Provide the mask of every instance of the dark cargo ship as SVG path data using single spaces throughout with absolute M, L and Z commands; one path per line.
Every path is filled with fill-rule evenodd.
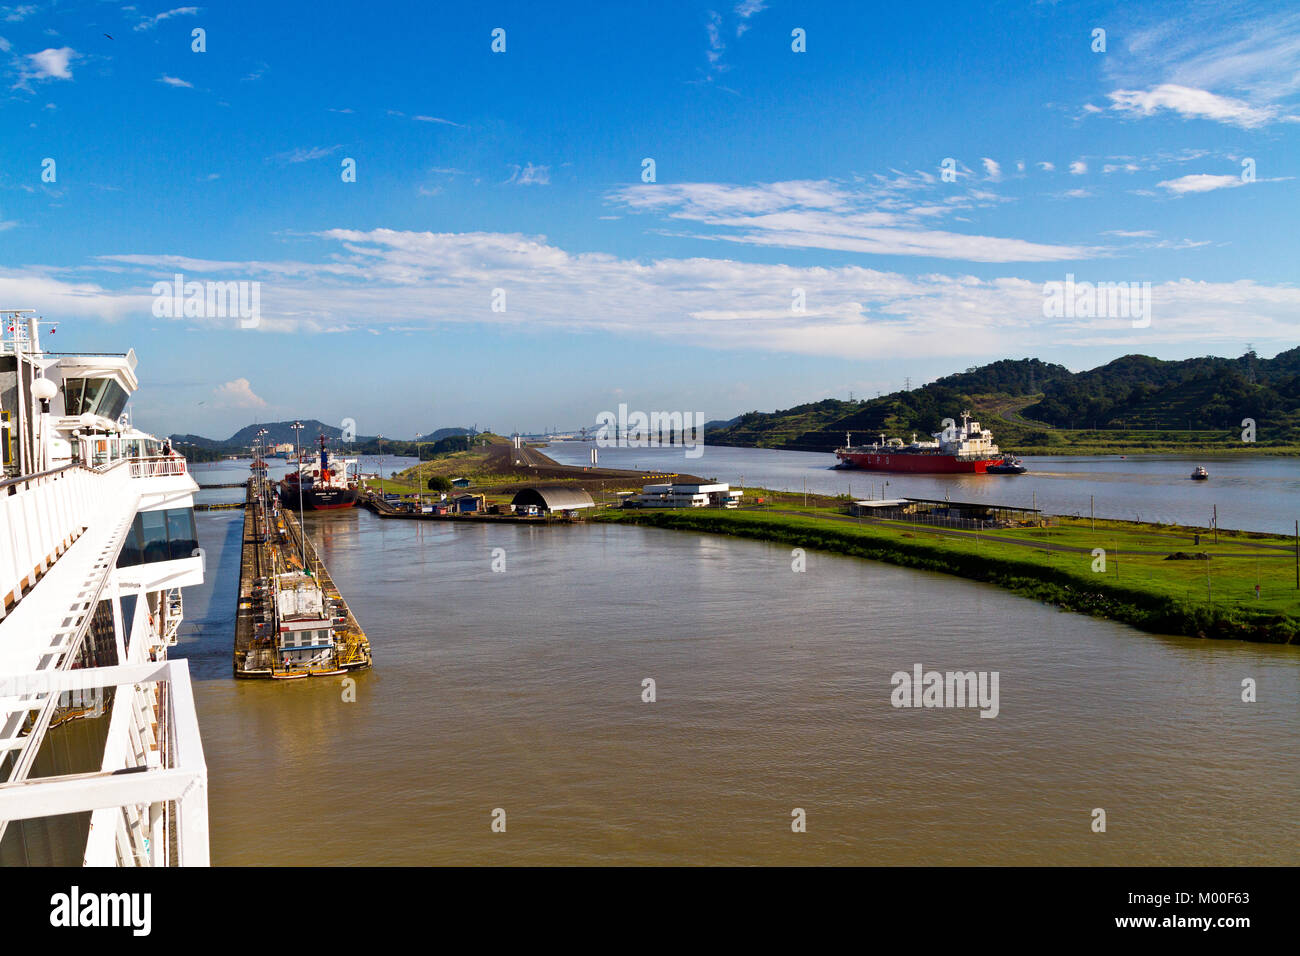
M 348 475 L 348 467 L 356 464 L 355 460 L 334 458 L 325 448 L 325 436 L 319 438 L 320 448 L 319 455 L 299 461 L 299 471 L 288 474 L 279 484 L 280 497 L 286 507 L 307 510 L 328 510 L 353 507 L 360 497 L 356 478 Z

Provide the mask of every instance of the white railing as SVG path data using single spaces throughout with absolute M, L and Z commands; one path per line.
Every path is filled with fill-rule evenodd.
M 160 457 L 156 458 L 136 458 L 130 459 L 130 474 L 132 478 L 142 478 L 183 475 L 187 473 L 186 459 L 182 457 Z
M 0 785 L 0 820 L 8 822 L 92 811 L 92 821 L 108 824 L 92 828 L 83 861 L 89 865 L 167 865 L 173 856 L 167 840 L 174 819 L 176 861 L 183 866 L 209 865 L 207 774 L 187 660 L 0 676 L 0 692 L 45 695 L 117 687 L 112 718 L 119 733 L 110 732 L 110 738 L 126 746 L 109 746 L 100 772 L 36 778 Z M 155 737 L 147 729 L 155 706 L 161 718 L 161 733 Z
M 99 471 L 73 464 L 58 470 L 0 483 L 0 622 L 5 618 L 8 606 L 21 598 L 91 523 L 95 516 L 117 511 L 124 496 L 129 475 L 120 461 Z

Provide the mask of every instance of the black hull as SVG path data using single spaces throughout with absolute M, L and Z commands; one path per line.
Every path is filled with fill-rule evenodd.
M 306 510 L 333 510 L 354 507 L 359 499 L 359 492 L 354 488 L 330 488 L 318 489 L 309 487 L 305 494 L 305 500 L 300 503 L 297 487 L 293 483 L 282 482 L 280 488 L 281 501 L 287 507 Z

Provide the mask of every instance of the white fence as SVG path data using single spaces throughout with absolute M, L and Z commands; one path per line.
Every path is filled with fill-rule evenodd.
M 141 478 L 183 475 L 187 474 L 186 461 L 183 457 L 160 457 L 158 458 L 138 458 L 130 459 L 130 474 L 132 478 Z

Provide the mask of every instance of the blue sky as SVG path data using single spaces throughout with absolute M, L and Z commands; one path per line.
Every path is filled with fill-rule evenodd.
M 1276 352 L 1300 343 L 1296 213 L 1300 134 L 1300 9 L 1270 3 L 995 3 L 942 7 L 763 0 L 597 4 L 317 4 L 125 5 L 82 1 L 1 7 L 0 307 L 35 307 L 57 322 L 61 349 L 138 350 L 142 383 L 133 411 L 143 428 L 224 437 L 253 419 L 353 417 L 360 433 L 405 436 L 451 423 L 527 430 L 592 423 L 601 409 L 698 410 L 711 419 L 833 396 L 874 395 L 998 358 L 1036 356 L 1079 370 L 1134 351 L 1166 357 Z M 229 316 L 157 317 L 152 288 L 179 272 L 190 282 L 260 282 L 256 327 Z M 1044 283 L 1082 281 L 1152 284 L 1149 325 L 1116 316 L 1045 318 Z M 491 50 L 496 28 L 505 31 L 505 52 Z M 793 30 L 804 31 L 806 51 L 793 51 Z

